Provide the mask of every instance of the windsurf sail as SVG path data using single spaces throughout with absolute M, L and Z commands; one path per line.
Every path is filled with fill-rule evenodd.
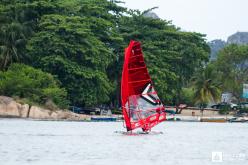
M 159 98 L 155 90 L 151 79 L 146 66 L 144 59 L 140 42 L 136 41 L 130 41 L 129 46 L 125 50 L 125 56 L 122 73 L 121 92 L 122 110 L 127 130 L 128 131 L 133 130 L 137 128 L 141 128 L 146 132 L 159 123 L 166 120 L 166 114 L 164 110 L 164 107 Z

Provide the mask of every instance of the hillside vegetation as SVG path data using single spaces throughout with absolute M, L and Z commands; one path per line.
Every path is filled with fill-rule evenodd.
M 120 98 L 120 82 L 123 59 L 124 49 L 128 44 L 130 40 L 137 40 L 141 42 L 149 72 L 154 82 L 159 95 L 166 104 L 178 104 L 184 95 L 182 92 L 182 88 L 188 85 L 191 78 L 197 70 L 200 70 L 208 60 L 210 50 L 205 40 L 204 35 L 198 33 L 184 32 L 174 25 L 169 21 L 145 16 L 151 9 L 143 12 L 136 10 L 130 10 L 121 6 L 118 1 L 96 0 L 31 0 L 27 1 L 23 0 L 1 0 L 0 5 L 0 67 L 2 71 L 0 80 L 1 88 L 0 94 L 5 95 L 31 99 L 32 101 L 43 103 L 45 98 L 48 98 L 60 106 L 76 105 L 77 106 L 97 106 L 102 104 L 114 106 L 118 107 Z M 9 83 L 14 83 L 18 86 L 8 91 Z M 45 86 L 43 78 L 49 80 Z M 22 63 L 21 65 L 13 64 L 14 63 Z

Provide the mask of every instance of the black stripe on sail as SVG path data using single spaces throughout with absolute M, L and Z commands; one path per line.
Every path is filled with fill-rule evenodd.
M 146 101 L 154 105 L 159 105 L 161 104 L 160 100 L 156 98 L 150 94 L 148 94 L 152 92 L 152 85 L 150 81 L 145 87 L 141 95 L 142 98 Z

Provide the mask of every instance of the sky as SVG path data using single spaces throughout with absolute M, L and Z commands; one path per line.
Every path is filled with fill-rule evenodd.
M 120 0 L 125 2 L 124 6 L 130 9 L 138 9 L 142 11 L 154 7 L 160 7 L 153 11 L 162 19 L 171 20 L 173 24 L 179 27 L 184 31 L 197 32 L 208 35 L 205 37 L 209 41 L 216 39 L 226 40 L 228 36 L 237 32 L 241 32 L 245 31 L 248 32 L 248 0 Z

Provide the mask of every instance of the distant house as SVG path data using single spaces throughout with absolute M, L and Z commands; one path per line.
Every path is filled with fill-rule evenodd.
M 224 92 L 223 94 L 222 92 L 221 98 L 221 102 L 231 103 L 232 99 L 232 95 L 233 97 L 232 93 L 228 92 Z

